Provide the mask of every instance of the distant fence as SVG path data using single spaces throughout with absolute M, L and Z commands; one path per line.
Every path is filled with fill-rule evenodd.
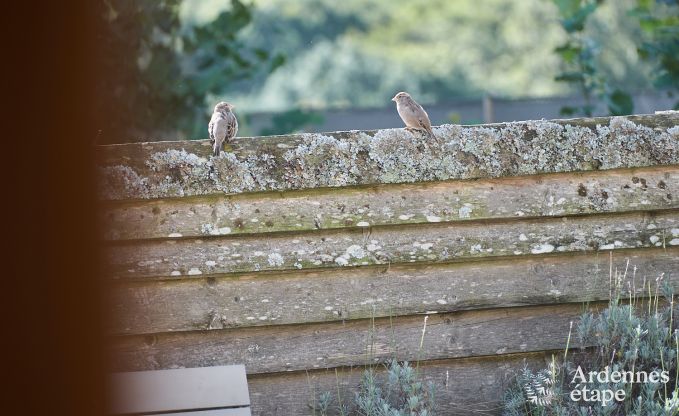
M 425 379 L 436 382 L 438 407 L 444 414 L 499 413 L 500 400 L 513 372 L 525 364 L 543 365 L 553 351 L 564 348 L 570 322 L 582 312 L 582 304 L 609 298 L 609 253 L 620 268 L 627 259 L 638 268 L 635 279 L 653 279 L 661 274 L 679 289 L 679 113 L 653 115 L 511 123 L 469 127 L 446 125 L 434 128 L 439 143 L 401 129 L 241 138 L 219 158 L 210 157 L 211 147 L 208 141 L 145 143 L 99 147 L 107 267 L 111 288 L 109 332 L 116 371 L 124 371 L 234 364 L 246 365 L 254 415 L 311 414 L 315 398 L 322 391 L 342 392 L 347 402 L 364 366 L 391 358 L 416 360 Z M 425 314 L 429 316 L 422 351 L 420 345 Z
M 585 104 L 581 97 L 561 97 L 510 99 L 488 95 L 482 98 L 461 100 L 424 106 L 434 124 L 457 123 L 472 124 L 502 122 L 533 119 L 552 119 L 559 118 L 561 108 L 565 106 L 581 106 Z M 382 128 L 399 128 L 403 125 L 392 103 L 387 100 L 383 108 L 332 110 L 317 110 L 323 119 L 323 123 L 306 126 L 306 131 L 313 132 L 348 130 L 368 130 Z M 678 97 L 668 97 L 666 93 L 656 92 L 634 94 L 635 112 L 640 114 L 672 109 Z M 255 134 L 271 126 L 274 113 L 256 113 L 249 115 L 244 127 Z M 609 113 L 604 105 L 600 104 L 594 110 L 594 115 L 605 115 Z

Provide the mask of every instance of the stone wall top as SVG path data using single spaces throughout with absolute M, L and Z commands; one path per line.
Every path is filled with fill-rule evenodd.
M 472 126 L 444 125 L 432 128 L 438 140 L 403 129 L 322 133 L 307 133 L 279 136 L 237 138 L 219 157 L 211 157 L 211 144 L 208 140 L 144 143 L 98 146 L 101 199 L 110 200 L 167 198 L 184 196 L 306 189 L 390 183 L 402 183 L 498 177 L 561 172 L 679 164 L 679 112 L 665 112 L 653 115 L 529 121 Z

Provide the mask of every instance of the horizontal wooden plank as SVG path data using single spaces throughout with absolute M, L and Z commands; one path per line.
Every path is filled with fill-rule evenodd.
M 244 275 L 237 278 L 207 278 L 172 281 L 121 282 L 110 289 L 110 316 L 108 332 L 118 334 L 138 334 L 177 331 L 195 331 L 238 327 L 336 321 L 375 317 L 384 317 L 417 314 L 433 311 L 442 313 L 456 310 L 565 302 L 581 302 L 607 299 L 609 295 L 609 253 L 579 253 L 574 255 L 549 255 L 487 261 L 433 265 L 405 265 L 380 268 L 354 268 L 349 271 L 336 270 L 278 275 Z M 679 248 L 615 251 L 614 265 L 622 269 L 627 258 L 638 270 L 636 287 L 643 277 L 655 278 L 662 273 L 679 289 Z
M 112 414 L 147 413 L 248 406 L 250 401 L 245 371 L 243 365 L 230 365 L 193 368 L 124 372 L 114 373 L 109 376 L 111 398 L 110 402 Z
M 573 172 L 556 174 L 419 184 L 385 185 L 362 188 L 346 188 L 264 194 L 183 198 L 179 199 L 110 203 L 101 210 L 100 215 L 105 240 L 118 240 L 165 238 L 173 236 L 196 237 L 206 235 L 229 234 L 233 235 L 279 231 L 329 229 L 373 225 L 425 223 L 433 219 L 444 222 L 524 216 L 558 216 L 590 213 L 679 208 L 679 182 L 679 166 L 656 167 L 590 172 Z
M 162 198 L 181 196 L 268 191 L 390 183 L 399 183 L 523 175 L 530 174 L 679 164 L 679 113 L 623 117 L 518 122 L 476 126 L 442 125 L 433 129 L 438 140 L 433 141 L 424 135 L 401 129 L 340 132 L 236 139 L 233 148 L 227 148 L 227 153 L 217 158 L 210 157 L 209 141 L 192 142 L 187 141 L 98 146 L 101 198 L 108 200 Z
M 120 278 L 166 278 L 251 271 L 332 268 L 365 265 L 383 265 L 412 262 L 443 262 L 502 256 L 516 256 L 557 252 L 572 252 L 679 245 L 679 209 L 652 213 L 639 212 L 614 215 L 594 215 L 578 217 L 544 218 L 527 221 L 512 220 L 491 222 L 473 221 L 451 224 L 431 224 L 365 228 L 360 230 L 322 230 L 306 233 L 240 237 L 207 237 L 203 239 L 184 239 L 117 243 L 108 247 L 105 254 L 108 274 Z
M 319 368 L 368 365 L 396 356 L 404 360 L 429 360 L 494 355 L 565 348 L 570 322 L 576 320 L 583 311 L 583 304 L 560 304 L 556 305 L 482 310 L 428 315 L 425 329 L 423 315 L 293 326 L 280 326 L 175 334 L 159 334 L 148 337 L 133 337 L 118 339 L 112 343 L 119 369 L 125 371 L 146 369 L 150 367 L 169 368 L 180 365 L 189 367 L 243 363 L 249 374 L 295 371 Z M 424 328 L 423 349 L 419 348 Z
M 525 365 L 536 370 L 545 368 L 551 358 L 551 354 L 535 353 L 533 354 L 510 355 L 493 358 L 454 360 L 420 363 L 418 371 L 425 383 L 433 383 L 436 387 L 437 414 L 455 416 L 484 415 L 500 415 L 503 393 L 514 379 L 516 375 Z M 248 377 L 251 395 L 253 415 L 279 416 L 296 415 L 314 415 L 314 409 L 319 394 L 326 391 L 336 396 L 336 391 L 340 391 L 343 403 L 352 404 L 364 370 L 362 367 L 343 369 L 336 374 L 334 370 L 324 370 L 305 373 L 288 373 Z M 378 380 L 384 384 L 384 371 L 378 366 Z

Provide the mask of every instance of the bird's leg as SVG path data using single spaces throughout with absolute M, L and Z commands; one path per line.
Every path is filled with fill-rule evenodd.
M 441 145 L 441 143 L 439 139 L 433 133 L 433 132 L 430 133 L 425 127 L 418 129 L 422 135 L 426 136 L 426 137 L 434 139 L 437 143 L 437 144 Z
M 422 136 L 423 134 L 428 135 L 428 133 L 424 129 L 416 127 L 406 127 L 406 131 L 407 130 L 413 135 L 418 135 Z
M 432 133 L 427 132 L 427 135 L 432 137 L 440 147 L 441 143 L 442 144 L 438 137 Z
M 410 129 L 412 130 L 410 131 L 416 132 L 421 135 L 424 136 L 430 136 L 429 132 L 424 128 L 414 127 Z

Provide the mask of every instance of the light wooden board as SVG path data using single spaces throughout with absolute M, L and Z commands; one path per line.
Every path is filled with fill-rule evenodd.
M 250 401 L 244 366 L 240 365 L 229 365 L 227 366 L 213 366 L 198 368 L 189 368 L 146 371 L 122 372 L 111 374 L 109 378 L 111 397 L 110 404 L 112 413 L 117 414 L 145 413 L 194 410 L 230 407 L 250 406 Z
M 184 412 L 174 413 L 162 413 L 163 416 L 248 416 L 252 415 L 250 407 L 241 407 L 239 408 L 220 409 L 214 410 L 209 410 L 197 411 L 188 413 Z M 151 416 L 149 415 L 141 415 L 144 416 Z
M 120 283 L 111 287 L 109 333 L 136 334 L 178 331 L 196 331 L 247 326 L 274 325 L 344 320 L 417 314 L 429 311 L 446 312 L 457 310 L 566 302 L 580 302 L 607 299 L 609 294 L 609 252 L 595 253 L 510 259 L 454 264 L 353 268 L 349 273 L 339 270 L 279 275 L 248 274 L 235 278 L 205 278 L 174 281 Z M 614 254 L 614 267 L 624 269 L 627 259 L 637 270 L 635 286 L 641 289 L 643 278 L 654 279 L 662 273 L 679 289 L 679 248 L 647 250 L 627 250 Z
M 448 222 L 495 218 L 551 216 L 664 209 L 679 207 L 679 165 L 589 172 L 574 172 L 546 175 L 402 185 L 385 185 L 357 188 L 339 188 L 279 193 L 184 198 L 107 204 L 99 213 L 106 240 L 153 239 L 171 236 L 195 237 L 224 234 L 234 235 L 280 231 L 327 229 L 355 227 L 360 223 L 374 225 L 424 223 L 433 218 Z
M 652 213 L 630 213 L 614 215 L 594 215 L 574 217 L 495 221 L 491 222 L 473 221 L 451 224 L 431 224 L 365 228 L 360 230 L 326 230 L 293 234 L 255 235 L 248 237 L 207 237 L 200 239 L 187 239 L 118 243 L 107 246 L 105 264 L 108 275 L 119 278 L 173 278 L 241 272 L 330 268 L 347 268 L 351 266 L 378 265 L 421 262 L 433 263 L 505 256 L 519 256 L 561 252 L 601 251 L 628 248 L 679 246 L 679 209 Z

